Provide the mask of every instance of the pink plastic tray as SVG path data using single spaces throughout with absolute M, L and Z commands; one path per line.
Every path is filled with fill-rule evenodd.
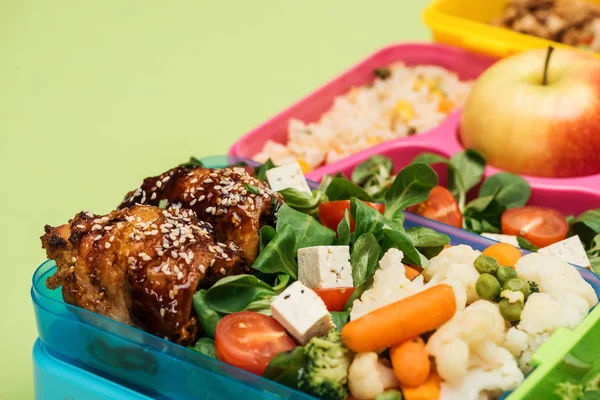
M 288 123 L 291 118 L 300 119 L 308 123 L 318 120 L 321 115 L 330 108 L 335 97 L 345 93 L 354 86 L 366 84 L 373 80 L 373 69 L 400 61 L 409 65 L 428 64 L 441 66 L 457 73 L 461 79 L 474 79 L 493 63 L 494 59 L 457 48 L 436 44 L 420 44 L 410 43 L 389 46 L 375 53 L 260 126 L 246 134 L 231 147 L 229 154 L 250 158 L 261 150 L 265 142 L 269 139 L 284 143 L 286 139 Z M 458 138 L 458 127 L 460 112 L 454 112 L 442 124 L 428 132 L 380 144 L 334 163 L 320 167 L 307 174 L 307 178 L 318 181 L 326 174 L 341 172 L 349 176 L 356 165 L 376 154 L 381 154 L 392 158 L 396 171 L 407 165 L 414 157 L 423 152 L 434 152 L 448 157 L 463 149 Z M 589 209 L 600 207 L 600 174 L 585 177 L 553 179 L 523 176 L 532 185 L 532 196 L 528 204 L 546 206 L 555 208 L 566 214 L 577 214 Z M 445 166 L 435 166 L 440 178 L 441 184 L 445 184 L 446 178 Z M 498 172 L 494 167 L 487 167 L 485 177 Z
M 438 127 L 428 133 L 378 145 L 335 163 L 322 167 L 306 176 L 319 182 L 325 174 L 333 174 L 340 172 L 349 177 L 355 167 L 375 154 L 380 154 L 388 157 L 393 160 L 396 171 L 408 165 L 414 157 L 423 152 L 432 152 L 448 157 L 455 153 L 463 150 L 458 137 L 458 132 L 460 112 L 456 112 Z M 575 178 L 561 178 L 557 179 L 523 176 L 530 184 L 532 188 L 532 195 L 528 204 L 551 207 L 559 210 L 566 215 L 573 214 L 578 214 L 584 211 L 600 207 L 600 174 Z M 446 173 L 445 166 L 435 166 L 443 185 L 446 180 Z M 485 172 L 486 177 L 498 172 L 498 169 L 488 166 Z
M 480 75 L 495 59 L 461 49 L 439 44 L 429 44 L 409 43 L 388 46 L 376 52 L 298 102 L 242 137 L 230 149 L 229 154 L 249 158 L 261 151 L 266 141 L 270 139 L 284 144 L 287 139 L 287 131 L 289 120 L 293 118 L 299 119 L 307 123 L 317 121 L 331 106 L 335 97 L 345 94 L 352 87 L 366 84 L 374 80 L 373 73 L 374 69 L 391 64 L 398 61 L 402 61 L 408 65 L 422 65 L 426 64 L 440 66 L 457 73 L 462 80 L 474 79 Z M 311 175 L 319 176 L 321 167 L 314 170 Z

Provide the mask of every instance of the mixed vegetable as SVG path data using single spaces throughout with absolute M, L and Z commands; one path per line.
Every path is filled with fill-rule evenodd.
M 433 188 L 428 199 L 424 202 L 408 207 L 407 211 L 501 241 L 506 241 L 526 250 L 536 251 L 541 248 L 556 256 L 566 255 L 568 261 L 586 267 L 590 267 L 596 272 L 600 271 L 600 209 L 587 211 L 578 216 L 565 216 L 558 211 L 551 208 L 527 205 L 532 191 L 527 181 L 517 175 L 506 172 L 500 172 L 483 179 L 483 174 L 486 164 L 485 159 L 478 153 L 472 150 L 466 150 L 448 158 L 432 153 L 421 153 L 412 162 L 431 164 L 446 164 L 448 172 L 448 187 L 437 186 Z M 373 201 L 383 201 L 394 178 L 392 160 L 384 156 L 376 155 L 356 167 L 350 178 L 365 191 Z M 566 239 L 577 235 L 582 242 Z M 561 249 L 557 243 L 567 240 Z M 473 192 L 479 186 L 477 194 Z
M 523 255 L 518 248 L 506 243 L 493 244 L 482 253 L 463 245 L 450 247 L 450 237 L 424 227 L 403 228 L 404 211 L 428 201 L 439 186 L 437 174 L 427 163 L 415 162 L 392 177 L 389 161 L 381 159 L 356 169 L 364 175 L 354 183 L 342 177 L 328 177 L 311 193 L 292 183 L 280 190 L 285 202 L 278 208 L 275 226 L 265 225 L 260 231 L 260 251 L 250 274 L 223 277 L 207 290 L 199 290 L 194 296 L 194 308 L 206 335 L 192 348 L 206 355 L 323 399 L 453 399 L 497 398 L 502 392 L 516 388 L 530 369 L 530 356 L 556 328 L 576 326 L 598 301 L 593 290 L 573 267 L 558 259 L 541 254 Z M 268 177 L 274 166 L 268 163 L 253 172 L 256 177 Z M 458 175 L 454 178 L 462 192 L 463 203 L 474 179 L 466 186 Z M 491 200 L 497 201 L 500 184 Z M 511 198 L 505 193 L 500 199 Z

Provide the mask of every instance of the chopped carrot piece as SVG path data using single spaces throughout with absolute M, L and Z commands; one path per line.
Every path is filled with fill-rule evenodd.
M 402 385 L 402 391 L 404 396 L 404 400 L 438 400 L 441 395 L 441 379 L 438 374 L 433 370 L 426 381 L 421 385 L 415 388 L 410 387 Z
M 431 365 L 424 341 L 418 337 L 391 347 L 390 352 L 390 357 L 395 374 L 399 382 L 403 385 L 409 387 L 418 387 L 424 384 L 427 380 L 431 371 Z
M 446 98 L 442 98 L 439 103 L 438 106 L 437 111 L 440 112 L 447 114 L 451 113 L 454 110 L 455 106 L 454 102 Z
M 497 243 L 483 250 L 483 254 L 491 257 L 495 259 L 500 265 L 514 267 L 517 261 L 522 257 L 522 253 L 519 249 L 512 245 L 507 243 Z
M 405 276 L 411 281 L 419 275 L 420 275 L 421 272 L 415 269 L 408 266 L 404 266 L 405 268 Z

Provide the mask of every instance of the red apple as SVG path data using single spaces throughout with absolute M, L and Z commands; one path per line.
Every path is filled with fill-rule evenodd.
M 483 154 L 491 165 L 513 173 L 545 177 L 572 177 L 600 173 L 600 61 L 582 52 L 557 48 L 553 53 L 549 50 L 536 50 L 518 54 L 497 62 L 478 78 L 466 103 L 461 117 L 460 136 L 463 146 L 477 150 Z M 547 76 L 544 72 L 547 64 Z

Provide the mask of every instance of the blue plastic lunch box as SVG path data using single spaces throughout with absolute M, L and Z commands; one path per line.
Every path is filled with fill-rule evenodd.
M 64 303 L 60 290 L 49 290 L 45 285 L 45 280 L 54 273 L 56 267 L 54 261 L 45 261 L 34 273 L 31 290 L 39 336 L 33 350 L 35 394 L 36 400 L 123 399 L 148 399 L 152 398 L 176 400 L 183 399 L 312 399 L 312 397 L 265 379 L 230 366 L 199 353 L 99 315 Z M 406 228 L 417 225 L 431 228 L 450 236 L 453 245 L 466 244 L 481 250 L 495 242 L 474 234 L 407 213 L 406 218 Z M 216 168 L 229 166 L 241 161 L 256 164 L 232 155 L 203 158 L 205 165 Z M 591 272 L 579 268 L 580 272 L 600 297 L 600 279 Z

